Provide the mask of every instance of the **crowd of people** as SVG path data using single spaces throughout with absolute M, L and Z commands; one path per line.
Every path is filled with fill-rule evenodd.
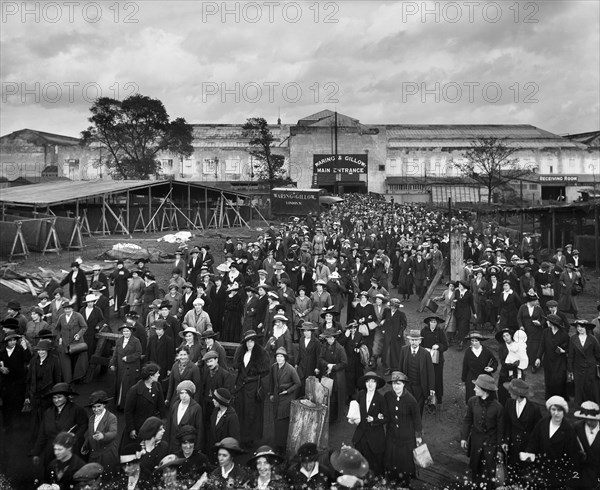
M 96 265 L 89 279 L 75 261 L 57 289 L 41 294 L 26 318 L 18 301 L 9 301 L 0 336 L 0 390 L 4 432 L 10 435 L 16 413 L 31 412 L 31 458 L 44 468 L 44 480 L 65 490 L 82 481 L 82 488 L 221 488 L 228 483 L 246 488 L 320 488 L 365 486 L 384 479 L 393 488 L 409 487 L 416 470 L 412 451 L 423 444 L 422 413 L 443 403 L 445 358 L 450 348 L 463 356 L 466 412 L 461 429 L 461 445 L 469 454 L 473 484 L 480 488 L 495 488 L 500 467 L 506 467 L 505 482 L 530 488 L 598 488 L 600 473 L 600 366 L 600 311 L 593 321 L 581 320 L 577 299 L 586 286 L 583 264 L 571 244 L 544 255 L 536 235 L 525 235 L 520 242 L 471 220 L 469 213 L 451 215 L 414 205 L 399 205 L 371 196 L 349 194 L 343 203 L 322 214 L 291 218 L 278 229 L 274 224 L 253 242 L 227 239 L 214 256 L 208 244 L 177 249 L 169 279 L 156 277 L 143 258 L 130 267 L 120 260 L 109 275 Z M 303 445 L 292 459 L 285 461 L 292 401 L 307 395 L 307 378 L 315 377 L 331 389 L 328 412 L 331 425 L 342 420 L 357 425 L 351 447 L 322 452 L 311 442 Z M 97 332 L 120 333 L 109 364 L 115 380 L 113 393 L 95 391 L 89 399 L 90 416 L 76 401 L 75 385 L 85 381 L 96 346 Z M 433 313 L 420 328 L 401 310 L 409 301 L 424 301 L 433 280 L 447 284 L 441 294 L 427 302 Z M 451 231 L 462 233 L 464 266 L 457 281 L 447 280 Z M 527 377 L 543 368 L 547 417 L 533 401 Z M 259 447 L 245 466 L 235 462 L 262 440 L 266 422 L 273 423 L 273 445 Z M 570 402 L 579 421 L 573 425 L 565 418 Z M 107 407 L 124 412 L 124 428 Z M 265 420 L 265 404 L 271 405 L 272 421 Z M 496 337 L 498 355 L 485 341 Z M 575 334 L 571 335 L 568 314 L 574 319 Z M 236 348 L 229 363 L 226 348 Z

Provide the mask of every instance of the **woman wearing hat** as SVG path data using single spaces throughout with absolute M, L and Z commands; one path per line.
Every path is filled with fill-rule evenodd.
M 113 291 L 114 305 L 114 311 L 117 313 L 126 301 L 128 290 L 128 280 L 131 276 L 129 269 L 125 268 L 123 260 L 118 260 L 116 266 L 116 267 L 110 275 L 110 285 L 114 287 Z
M 567 389 L 567 358 L 569 349 L 570 339 L 568 334 L 565 330 L 563 320 L 557 314 L 549 314 L 546 318 L 547 328 L 543 330 L 542 337 L 537 354 L 536 353 L 535 365 L 538 369 L 543 363 L 544 371 L 545 393 L 545 400 L 555 395 L 559 395 L 568 400 Z
M 507 328 L 513 331 L 519 328 L 517 317 L 519 309 L 521 306 L 521 301 L 519 295 L 513 291 L 511 282 L 509 279 L 505 279 L 502 284 L 503 290 L 500 299 L 498 326 L 501 329 Z
M 177 335 L 183 339 L 179 347 L 187 347 L 189 350 L 191 363 L 198 364 L 202 357 L 202 349 L 203 347 L 200 339 L 200 335 L 196 329 L 192 327 L 187 327 Z
M 517 344 L 513 339 L 511 329 L 505 328 L 496 333 L 495 337 L 499 344 L 500 371 L 498 381 L 498 400 L 503 407 L 510 396 L 504 385 L 515 378 L 524 379 L 524 374 L 520 366 L 519 358 L 512 353 L 517 351 Z M 525 353 L 525 361 L 527 357 Z M 516 331 L 523 333 L 522 331 Z
M 79 261 L 75 261 L 71 263 L 71 270 L 63 279 L 59 284 L 62 287 L 68 285 L 69 287 L 69 295 L 71 299 L 75 304 L 75 311 L 79 311 L 83 303 L 83 300 L 88 290 L 88 284 L 84 272 L 79 269 L 80 265 L 80 258 Z
M 95 391 L 90 396 L 90 403 L 86 406 L 92 409 L 93 414 L 90 416 L 81 453 L 88 456 L 88 461 L 98 463 L 103 467 L 106 472 L 110 471 L 118 464 L 117 437 L 117 417 L 106 409 L 106 405 L 111 400 L 104 391 Z
M 298 287 L 298 291 L 293 308 L 293 325 L 297 328 L 303 324 L 307 319 L 309 315 L 313 308 L 311 297 L 307 296 L 307 290 L 305 286 L 302 285 Z
M 304 287 L 307 295 L 314 290 L 314 286 L 310 264 L 306 263 L 300 263 L 299 270 L 297 280 L 297 291 L 299 294 L 300 287 Z
M 291 403 L 296 397 L 298 391 L 301 385 L 296 369 L 288 362 L 289 356 L 285 347 L 280 347 L 276 350 L 275 357 L 275 363 L 271 366 L 270 375 L 270 386 L 269 399 L 273 405 L 274 431 L 274 445 L 280 451 L 285 451 L 287 443 L 290 421 Z
M 599 381 L 597 377 L 597 367 L 600 363 L 600 344 L 591 333 L 595 325 L 583 320 L 576 320 L 575 325 L 577 333 L 571 337 L 569 347 L 567 363 L 568 363 L 568 371 L 574 384 L 574 394 L 575 404 L 579 405 L 587 400 L 589 401 L 600 402 L 600 390 Z
M 274 469 L 284 462 L 285 458 L 276 453 L 271 447 L 266 446 L 260 446 L 250 459 L 248 460 L 247 464 L 252 470 L 252 475 L 246 488 L 260 490 L 266 489 L 273 490 L 281 490 L 289 488 L 285 481 Z
M 532 289 L 525 294 L 526 303 L 519 308 L 517 315 L 517 322 L 519 329 L 524 330 L 527 335 L 527 356 L 533 361 L 539 349 L 540 344 L 542 340 L 542 334 L 545 327 L 545 316 L 544 312 L 538 303 L 539 297 Z M 532 367 L 532 372 L 535 373 L 537 369 L 534 364 Z
M 5 336 L 0 345 L 0 397 L 3 401 L 2 406 L 2 411 L 4 426 L 12 431 L 13 427 L 13 417 L 20 412 L 23 407 L 26 395 L 27 379 L 27 366 L 31 358 L 31 348 L 23 336 L 15 334 L 14 331 Z
M 514 378 L 508 382 L 503 383 L 503 387 L 510 395 L 504 406 L 504 441 L 502 447 L 507 457 L 507 465 L 509 469 L 509 482 L 513 484 L 525 484 L 524 478 L 526 469 L 519 457 L 519 453 L 526 450 L 533 430 L 542 417 L 539 407 L 529 399 L 533 394 L 528 384 L 521 379 Z
M 31 320 L 27 322 L 25 336 L 29 342 L 34 346 L 37 341 L 37 337 L 40 331 L 49 328 L 48 323 L 43 319 L 44 315 L 44 311 L 40 307 L 35 307 L 30 311 Z
M 597 490 L 600 486 L 600 439 L 599 435 L 600 415 L 600 408 L 599 404 L 591 401 L 586 401 L 581 404 L 580 410 L 575 411 L 574 416 L 578 420 L 574 426 L 575 432 L 583 450 L 579 462 L 579 484 L 577 488 L 587 488 Z
M 132 334 L 132 327 L 128 324 L 124 324 L 119 327 L 119 332 L 123 335 L 117 341 L 110 363 L 110 368 L 115 374 L 115 401 L 118 409 L 123 410 L 125 406 L 125 401 L 128 390 L 138 381 L 140 372 L 142 349 L 140 341 Z
M 386 405 L 386 411 L 388 418 L 386 430 L 384 465 L 390 479 L 398 483 L 402 487 L 409 487 L 410 481 L 415 475 L 416 471 L 413 456 L 413 450 L 422 443 L 422 422 L 419 408 L 416 400 L 408 390 L 406 386 L 409 377 L 399 371 L 393 371 L 389 383 L 393 389 L 385 393 L 384 397 Z
M 210 472 L 212 469 L 207 456 L 196 446 L 196 429 L 190 425 L 184 425 L 178 431 L 176 437 L 180 447 L 174 455 L 181 460 L 178 472 L 179 477 L 183 481 L 196 481 L 199 475 Z
M 177 349 L 175 362 L 170 370 L 167 393 L 165 400 L 167 405 L 172 406 L 178 398 L 178 390 L 176 389 L 183 381 L 188 380 L 192 382 L 195 386 L 199 386 L 201 382 L 201 377 L 199 368 L 192 360 L 191 349 L 186 345 L 182 345 Z M 199 394 L 193 398 L 198 402 Z
M 216 454 L 218 463 L 218 467 L 207 475 L 203 474 L 197 482 L 197 488 L 201 488 L 205 486 L 208 488 L 245 488 L 250 478 L 250 476 L 244 467 L 236 463 L 234 458 L 246 452 L 241 449 L 237 440 L 231 437 L 226 437 L 213 446 L 213 450 Z
M 363 331 L 370 331 L 368 324 L 375 320 L 375 313 L 373 305 L 369 300 L 370 298 L 368 291 L 362 291 L 358 293 L 359 302 L 354 308 L 354 317 L 351 319 L 358 322 L 359 328 Z M 372 341 L 370 334 L 367 342 L 370 352 L 372 352 Z M 367 330 L 364 329 L 365 326 Z M 360 327 L 364 325 L 364 327 Z
M 362 389 L 364 385 L 359 384 L 358 381 L 364 374 L 364 370 L 360 348 L 365 342 L 365 338 L 358 330 L 358 323 L 355 321 L 348 323 L 346 329 L 343 334 L 338 337 L 338 342 L 343 346 L 346 353 L 347 360 L 346 373 L 346 398 L 345 402 L 348 403 L 353 399 L 357 390 Z
M 331 466 L 337 473 L 336 483 L 335 487 L 340 488 L 361 488 L 365 487 L 366 479 L 370 477 L 369 470 L 369 464 L 364 456 L 357 450 L 342 443 L 341 448 L 333 452 L 330 457 Z
M 25 403 L 29 402 L 32 408 L 33 422 L 32 438 L 35 439 L 39 429 L 44 411 L 52 406 L 52 401 L 47 395 L 53 386 L 61 380 L 61 371 L 59 362 L 57 357 L 49 354 L 53 347 L 51 339 L 41 339 L 33 348 L 34 354 L 29 363 L 27 374 L 27 386 Z
M 585 285 L 585 280 L 579 271 L 576 271 L 574 265 L 571 263 L 567 263 L 564 270 L 560 275 L 559 280 L 560 289 L 559 290 L 559 309 L 565 313 L 572 313 L 577 320 L 579 309 L 577 299 L 577 295 L 579 295 Z
M 471 331 L 466 338 L 470 343 L 470 347 L 466 351 L 463 360 L 462 374 L 461 379 L 465 386 L 465 403 L 475 394 L 473 384 L 480 374 L 487 374 L 492 375 L 496 370 L 498 366 L 498 362 L 491 350 L 482 344 L 484 337 L 479 331 Z
M 398 286 L 398 291 L 404 301 L 409 301 L 413 288 L 413 278 L 412 274 L 414 269 L 413 259 L 410 256 L 409 251 L 405 250 L 402 253 L 402 257 L 399 261 Z
M 290 486 L 290 490 L 303 490 L 308 488 L 318 490 L 326 490 L 330 488 L 333 477 L 332 470 L 329 465 L 329 461 L 325 454 L 320 453 L 316 444 L 308 442 L 301 445 L 294 456 L 286 473 L 286 479 Z
M 442 401 L 444 388 L 443 380 L 444 358 L 444 353 L 448 348 L 448 342 L 445 331 L 442 326 L 444 322 L 442 318 L 435 316 L 431 316 L 424 319 L 425 326 L 421 331 L 420 335 L 423 337 L 421 344 L 422 347 L 430 351 L 432 359 L 435 376 L 435 394 L 437 403 L 441 405 Z
M 97 297 L 93 294 L 87 294 L 85 297 L 85 305 L 78 311 L 83 317 L 87 325 L 87 329 L 84 335 L 84 340 L 88 346 L 88 352 L 95 353 L 96 339 L 96 335 L 105 324 L 105 320 L 102 312 L 96 305 Z
M 533 462 L 533 468 L 529 471 L 535 478 L 535 488 L 544 489 L 561 489 L 568 488 L 576 475 L 577 467 L 577 456 L 579 449 L 576 432 L 572 426 L 566 419 L 569 408 L 565 399 L 559 396 L 554 396 L 546 400 L 546 408 L 550 414 L 540 420 L 535 427 L 526 450 L 519 454 L 521 460 Z
M 502 439 L 504 435 L 504 415 L 503 408 L 497 400 L 495 395 L 497 388 L 494 378 L 487 374 L 480 374 L 475 381 L 470 381 L 474 386 L 475 395 L 468 400 L 466 414 L 463 420 L 461 432 L 461 447 L 467 451 L 470 460 L 469 464 L 472 472 L 472 481 L 480 488 L 495 488 L 493 483 L 498 459 L 502 457 L 501 449 Z
M 318 328 L 310 322 L 304 322 L 298 327 L 301 332 L 301 337 L 299 341 L 298 357 L 296 367 L 297 372 L 301 382 L 300 395 L 304 395 L 305 383 L 306 379 L 310 376 L 314 376 L 320 354 L 321 344 L 314 335 Z
M 141 315 L 142 315 L 142 301 L 145 284 L 144 279 L 140 276 L 140 272 L 137 270 L 133 270 L 127 281 L 127 293 L 125 299 L 125 304 L 129 307 L 127 311 L 134 311 Z
M 164 440 L 165 430 L 165 426 L 162 420 L 153 416 L 146 419 L 146 420 L 140 428 L 138 435 L 139 446 L 141 447 L 140 456 L 140 477 L 151 485 L 147 488 L 152 488 L 152 485 L 157 483 L 157 476 L 154 472 L 154 470 L 164 456 L 168 455 L 168 443 Z
M 360 412 L 360 419 L 351 441 L 355 447 L 367 460 L 375 476 L 382 476 L 384 471 L 383 458 L 385 447 L 385 434 L 384 427 L 389 417 L 384 397 L 378 390 L 385 386 L 385 381 L 373 371 L 369 371 L 358 380 L 358 384 L 365 387 L 358 394 L 357 400 Z
M 321 321 L 321 314 L 325 308 L 329 308 L 333 303 L 330 294 L 325 290 L 326 282 L 321 280 L 315 282 L 315 291 L 312 291 L 311 298 L 313 309 L 307 320 L 318 326 Z
M 65 302 L 64 294 L 64 290 L 58 286 L 52 293 L 52 299 L 49 312 L 48 322 L 51 327 L 55 327 L 60 316 L 64 313 L 63 306 Z
M 88 366 L 88 354 L 87 349 L 82 351 L 70 353 L 71 345 L 82 344 L 87 329 L 87 325 L 82 315 L 74 311 L 75 304 L 65 301 L 62 307 L 64 312 L 58 319 L 55 330 L 58 334 L 58 352 L 64 380 L 68 382 L 81 380 L 86 374 Z
M 288 318 L 282 314 L 276 314 L 274 317 L 274 322 L 271 336 L 265 345 L 265 349 L 270 356 L 271 364 L 275 363 L 276 353 L 279 348 L 284 348 L 288 354 L 289 359 L 289 354 L 293 353 L 293 347 L 291 334 L 288 327 Z M 292 360 L 289 362 L 293 362 L 293 358 Z
M 241 337 L 242 329 L 242 316 L 245 297 L 244 293 L 240 288 L 238 283 L 234 282 L 227 287 L 227 296 L 225 302 L 225 309 L 223 317 L 222 338 L 225 341 L 235 342 Z
M 183 459 L 174 454 L 170 453 L 163 458 L 161 460 L 154 470 L 156 483 L 161 490 L 178 490 L 182 488 L 188 488 L 188 484 L 192 483 L 192 481 L 188 482 L 184 482 L 179 473 L 179 466 L 183 463 Z
M 264 400 L 266 396 L 266 387 L 270 366 L 269 357 L 264 348 L 256 342 L 257 336 L 255 331 L 250 330 L 245 333 L 234 355 L 233 366 L 238 371 L 234 391 L 236 411 L 239 415 L 241 428 L 241 443 L 248 446 L 254 441 L 262 438 L 264 421 Z
M 129 311 L 125 316 L 125 323 L 130 326 L 132 333 L 140 342 L 142 349 L 142 357 L 146 356 L 146 352 L 148 343 L 148 337 L 146 331 L 146 329 L 139 320 L 139 315 L 134 311 Z M 152 314 L 148 315 L 151 316 Z
M 335 421 L 344 417 L 344 408 L 346 400 L 346 368 L 348 364 L 346 353 L 343 347 L 337 340 L 337 336 L 341 334 L 340 330 L 330 328 L 324 330 L 320 337 L 325 339 L 325 342 L 321 349 L 316 374 L 319 378 L 325 376 L 333 379 L 333 387 L 330 396 L 329 413 L 330 423 Z
M 240 440 L 240 423 L 238 415 L 233 406 L 231 406 L 233 399 L 231 392 L 226 388 L 221 387 L 214 390 L 211 395 L 211 402 L 214 408 L 211 413 L 207 431 L 207 447 L 212 447 L 218 441 L 228 437 Z M 212 454 L 211 461 L 216 462 L 216 454 Z
M 142 313 L 143 316 L 147 316 L 150 310 L 150 306 L 155 299 L 162 299 L 163 295 L 155 279 L 155 276 L 148 271 L 144 275 L 143 279 L 144 281 L 144 285 L 142 293 L 141 303 L 143 308 Z
M 196 386 L 191 380 L 183 380 L 177 386 L 175 391 L 178 396 L 170 406 L 169 414 L 167 417 L 165 439 L 168 444 L 168 450 L 173 453 L 179 449 L 177 441 L 177 433 L 183 426 L 188 425 L 192 426 L 196 431 L 196 448 L 202 450 L 204 446 L 204 425 L 202 411 L 201 407 L 194 398 L 196 393 Z

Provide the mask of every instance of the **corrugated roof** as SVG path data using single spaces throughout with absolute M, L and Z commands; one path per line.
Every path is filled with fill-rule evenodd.
M 426 138 L 473 139 L 479 137 L 517 138 L 522 139 L 536 138 L 564 140 L 559 136 L 531 125 L 386 125 L 386 129 L 388 138 L 408 139 L 417 138 Z
M 406 140 L 398 140 L 388 141 L 387 147 L 396 149 L 409 148 L 436 148 L 441 147 L 464 148 L 471 148 L 473 139 L 463 139 L 459 140 L 445 139 L 414 139 L 410 140 Z M 582 148 L 580 144 L 563 139 L 537 139 L 535 140 L 509 140 L 502 142 L 505 146 L 525 149 L 530 148 L 540 149 L 543 148 Z
M 184 185 L 188 184 L 204 189 L 222 191 L 222 189 L 201 184 L 193 181 L 173 180 L 127 180 L 121 181 L 98 180 L 94 181 L 70 181 L 66 182 L 58 181 L 50 183 L 34 184 L 12 188 L 0 189 L 0 202 L 11 204 L 27 206 L 51 206 L 80 199 L 99 197 L 105 194 L 112 194 L 137 189 L 171 183 Z M 227 193 L 247 197 L 245 193 L 239 192 L 223 191 Z
M 79 144 L 80 140 L 78 138 L 50 133 L 29 129 L 23 129 L 3 136 L 0 139 L 3 143 L 7 140 L 13 139 L 19 137 L 21 137 L 31 142 L 38 144 L 48 143 L 49 144 L 74 146 Z

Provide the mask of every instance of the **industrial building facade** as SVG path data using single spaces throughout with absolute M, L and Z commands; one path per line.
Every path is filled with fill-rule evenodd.
M 366 124 L 347 116 L 325 110 L 299 120 L 296 124 L 278 124 L 270 126 L 275 139 L 274 153 L 284 156 L 287 173 L 299 188 L 321 187 L 334 193 L 353 192 L 374 192 L 399 202 L 445 202 L 450 196 L 455 201 L 477 202 L 487 199 L 487 190 L 461 176 L 456 167 L 473 140 L 479 137 L 505 138 L 506 144 L 518 148 L 516 156 L 522 165 L 535 169 L 531 177 L 512 184 L 525 200 L 535 204 L 546 201 L 561 200 L 572 202 L 580 197 L 582 188 L 596 189 L 600 176 L 600 152 L 598 146 L 598 132 L 563 137 L 530 125 L 410 125 Z M 170 176 L 215 185 L 225 184 L 244 190 L 251 190 L 257 186 L 256 163 L 248 152 L 248 139 L 240 124 L 194 124 L 194 153 L 188 158 L 172 155 L 161 155 L 161 178 Z M 99 164 L 102 158 L 102 149 L 80 147 L 77 139 L 29 130 L 23 130 L 0 137 L 0 176 L 9 180 L 41 174 L 49 165 L 57 165 L 59 176 L 77 180 L 111 178 Z

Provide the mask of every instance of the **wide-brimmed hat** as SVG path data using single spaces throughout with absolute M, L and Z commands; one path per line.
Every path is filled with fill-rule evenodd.
M 298 328 L 301 330 L 309 330 L 313 331 L 318 329 L 318 327 L 311 322 L 303 322 L 302 324 L 297 327 Z
M 97 297 L 93 294 L 88 294 L 87 296 L 86 294 L 85 301 L 86 303 L 91 302 L 95 302 L 97 301 Z
M 357 384 L 360 386 L 364 386 L 367 380 L 372 379 L 376 381 L 377 385 L 377 389 L 379 389 L 385 386 L 385 380 L 374 372 L 373 371 L 369 371 L 359 378 Z
M 577 327 L 582 326 L 586 328 L 586 330 L 593 330 L 596 326 L 596 325 L 586 320 L 575 320 L 571 325 L 575 327 Z
M 511 339 L 512 337 L 513 330 L 510 329 L 505 327 L 498 331 L 495 335 L 495 339 L 499 342 L 501 343 L 504 342 L 503 337 L 504 333 L 508 333 L 511 335 Z
M 493 377 L 487 374 L 480 374 L 476 380 L 472 380 L 472 383 L 476 386 L 487 391 L 497 391 L 497 387 L 495 381 Z
M 380 299 L 384 302 L 387 302 L 388 300 L 388 299 L 385 295 L 381 293 L 377 293 L 374 298 L 376 299 Z
M 239 284 L 236 282 L 232 282 L 234 283 L 229 284 L 226 289 L 227 292 L 240 290 L 238 289 L 240 288 Z
M 341 449 L 334 451 L 330 458 L 331 464 L 335 470 L 343 475 L 352 475 L 360 478 L 365 476 L 369 470 L 369 464 L 365 457 L 356 449 L 348 446 L 342 446 Z
M 35 350 L 43 350 L 48 351 L 53 349 L 53 345 L 51 340 L 47 339 L 43 339 L 38 342 L 39 343 L 32 348 Z
M 243 335 L 240 343 L 243 343 L 249 340 L 253 340 L 257 338 L 259 336 L 258 335 L 255 330 L 247 330 Z
M 289 355 L 285 347 L 281 346 L 283 347 L 280 347 L 276 350 L 275 355 L 276 356 L 280 354 L 285 356 L 286 358 L 286 360 L 289 356 Z
M 341 277 L 341 276 L 338 272 L 334 271 L 329 275 L 329 279 L 340 279 Z
M 162 459 L 159 464 L 153 471 L 159 471 L 166 467 L 173 466 L 178 466 L 185 462 L 185 458 L 180 458 L 174 454 L 169 454 Z
M 537 294 L 537 293 L 531 291 L 526 294 L 527 301 L 534 301 L 539 299 L 539 297 Z
M 247 466 L 256 465 L 258 458 L 264 457 L 273 465 L 277 465 L 283 462 L 285 458 L 274 451 L 269 445 L 264 445 L 259 447 L 253 455 L 247 462 Z
M 105 391 L 101 390 L 100 391 L 96 391 L 91 394 L 89 398 L 89 403 L 85 406 L 89 407 L 93 406 L 95 404 L 107 404 L 111 399 L 112 401 L 112 397 L 108 397 L 107 393 Z
M 215 331 L 212 329 L 205 329 L 200 335 L 201 339 L 216 338 L 218 338 L 220 334 L 220 333 Z
M 423 338 L 419 330 L 413 329 L 414 330 L 409 330 L 408 335 L 407 333 L 406 338 L 410 340 L 413 339 L 417 340 Z
M 532 392 L 529 385 L 521 379 L 515 378 L 508 382 L 503 383 L 503 387 L 511 394 L 518 396 L 524 397 L 528 397 L 532 396 Z
M 546 400 L 546 407 L 548 410 L 554 405 L 561 407 L 564 411 L 566 413 L 568 413 L 569 409 L 567 401 L 562 397 L 557 395 L 555 395 Z
M 13 331 L 11 331 L 4 337 L 5 338 L 1 341 L 7 343 L 10 340 L 15 339 L 19 340 L 22 336 Z
M 125 315 L 126 318 L 137 319 L 139 319 L 140 316 L 138 312 L 132 310 L 128 312 Z
M 187 327 L 182 331 L 180 331 L 178 335 L 183 339 L 188 333 L 192 333 L 196 337 L 200 335 L 198 331 L 193 327 Z
M 274 322 L 275 321 L 280 321 L 285 322 L 289 321 L 289 320 L 285 315 L 277 314 L 273 317 Z
M 391 298 L 389 301 L 390 306 L 394 306 L 398 308 L 402 308 L 403 306 L 401 303 L 400 299 L 396 298 Z
M 54 339 L 57 335 L 49 329 L 48 328 L 44 328 L 39 331 L 37 336 L 34 338 L 41 339 Z
M 62 394 L 66 396 L 75 396 L 79 394 L 73 391 L 72 391 L 68 383 L 61 382 L 54 385 L 51 390 L 47 394 L 47 396 L 50 396 L 58 394 Z
M 402 372 L 398 371 L 395 371 L 391 373 L 391 379 L 386 383 L 391 384 L 394 382 L 399 381 L 406 383 L 410 380 L 409 379 L 407 375 Z
M 224 406 L 228 406 L 231 404 L 232 398 L 230 391 L 225 388 L 217 388 L 213 393 L 212 397 L 220 404 Z
M 220 449 L 224 449 L 233 454 L 243 454 L 246 452 L 239 446 L 239 442 L 233 437 L 227 437 L 216 443 L 213 447 L 214 450 L 217 451 Z
M 159 308 L 160 309 L 161 309 L 165 308 L 170 309 L 172 308 L 172 304 L 168 301 L 164 300 L 160 303 Z
M 318 285 L 326 286 L 327 282 L 321 279 L 318 280 L 314 282 L 315 286 Z
M 423 320 L 424 324 L 429 325 L 429 324 L 432 320 L 436 320 L 438 324 L 446 322 L 445 321 L 445 320 L 437 316 L 429 316 Z
M 482 333 L 476 330 L 471 331 L 465 335 L 465 339 L 478 339 L 482 341 L 487 339 L 484 337 Z
M 555 314 L 550 314 L 546 316 L 546 321 L 556 326 L 556 327 L 563 328 L 564 326 L 563 319 L 559 316 Z
M 155 320 L 150 326 L 150 328 L 159 329 L 165 329 L 167 325 L 167 323 L 166 321 L 162 319 L 157 319 L 159 320 Z
M 267 297 L 276 300 L 280 299 L 277 293 L 273 291 L 269 291 L 267 294 Z
M 341 334 L 340 330 L 336 329 L 337 328 L 329 327 L 331 328 L 327 328 L 321 333 L 320 337 L 324 338 L 331 337 L 336 337 Z
M 327 314 L 331 314 L 332 316 L 336 316 L 340 314 L 340 312 L 336 310 L 334 306 L 333 305 L 325 308 L 324 307 L 320 316 L 322 317 L 320 318 L 325 318 L 326 313 Z
M 586 420 L 593 420 L 597 421 L 600 420 L 600 406 L 596 403 L 592 401 L 586 401 L 581 404 L 580 409 L 574 412 L 573 417 Z

